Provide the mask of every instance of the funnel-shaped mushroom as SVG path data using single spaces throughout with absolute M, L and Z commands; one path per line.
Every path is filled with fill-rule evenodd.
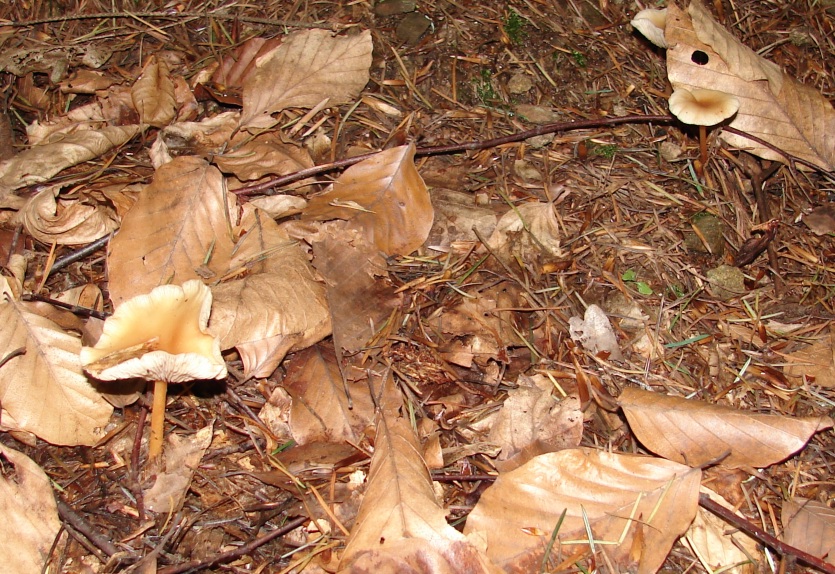
M 161 453 L 167 388 L 168 383 L 179 383 L 195 380 L 224 378 L 227 372 L 217 339 L 206 332 L 211 306 L 211 290 L 198 280 L 190 280 L 181 286 L 171 285 L 157 287 L 147 294 L 135 297 L 122 304 L 105 322 L 102 335 L 95 346 L 81 348 L 81 362 L 87 372 L 98 379 L 107 381 L 130 378 L 141 378 L 154 382 L 154 399 L 151 411 L 151 438 L 148 457 L 155 458 Z
M 638 12 L 630 23 L 637 30 L 651 42 L 657 46 L 663 48 L 668 48 L 665 36 L 666 18 L 667 8 L 658 10 L 654 9 L 645 9 Z
M 674 115 L 683 123 L 699 126 L 701 171 L 707 160 L 706 127 L 717 124 L 732 116 L 738 111 L 740 103 L 738 99 L 732 95 L 719 91 L 704 89 L 697 89 L 689 90 L 681 88 L 676 88 L 670 97 L 668 101 L 670 112 Z

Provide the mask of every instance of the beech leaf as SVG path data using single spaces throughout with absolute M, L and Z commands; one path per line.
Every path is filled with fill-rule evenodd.
M 111 241 L 108 259 L 110 296 L 115 306 L 136 295 L 150 292 L 154 287 L 170 283 L 181 284 L 190 279 L 207 279 L 226 271 L 233 247 L 230 213 L 234 201 L 225 194 L 221 173 L 202 159 L 192 157 L 180 157 L 163 166 L 156 172 L 153 182 L 142 190 L 137 201 L 124 217 L 119 231 Z
M 229 261 L 226 275 L 233 276 L 244 272 L 249 275 L 213 287 L 214 304 L 208 331 L 220 338 L 222 349 L 235 347 L 241 355 L 246 376 L 265 377 L 270 375 L 289 351 L 304 349 L 332 333 L 324 284 L 317 279 L 304 251 L 271 219 L 254 208 L 247 208 L 241 226 L 244 233 L 235 250 L 235 257 Z
M 513 471 L 500 475 L 494 484 L 486 489 L 466 521 L 465 534 L 486 536 L 488 556 L 507 572 L 540 572 L 545 548 L 563 512 L 565 517 L 560 527 L 551 555 L 573 555 L 589 545 L 589 534 L 593 536 L 596 544 L 606 543 L 606 555 L 623 571 L 636 571 L 641 574 L 655 572 L 663 563 L 674 542 L 688 527 L 697 512 L 701 472 L 670 461 L 584 449 L 570 449 L 538 456 Z
M 784 527 L 783 540 L 788 543 L 814 556 L 821 558 L 830 564 L 835 565 L 835 510 L 820 501 L 801 498 L 795 498 L 784 502 L 781 519 Z
M 91 200 L 69 199 L 57 199 L 61 189 L 57 186 L 45 189 L 29 200 L 21 212 L 25 229 L 32 237 L 46 244 L 73 245 L 87 244 L 116 230 L 119 226 L 118 218 L 112 209 Z
M 340 219 L 351 220 L 356 227 L 362 230 L 371 243 L 388 255 L 406 255 L 420 247 L 425 241 L 432 226 L 434 215 L 428 191 L 414 164 L 415 145 L 411 144 L 383 151 L 347 169 L 337 180 L 330 191 L 312 199 L 304 213 L 304 218 L 319 220 Z
M 381 278 L 387 277 L 387 263 L 378 249 L 367 241 L 361 231 L 348 227 L 342 221 L 324 225 L 319 235 L 320 239 L 313 241 L 314 263 L 317 270 L 325 279 L 335 347 L 354 353 L 364 347 L 373 336 L 375 331 L 387 318 L 401 301 L 391 284 Z
M 0 455 L 7 460 L 2 461 L 3 471 L 0 475 L 0 514 L 4 518 L 0 523 L 0 539 L 7 541 L 0 545 L 0 561 L 6 574 L 26 574 L 43 571 L 53 543 L 61 527 L 50 480 L 39 466 L 27 456 L 0 443 Z M 9 469 L 9 462 L 14 470 Z
M 415 433 L 406 420 L 387 411 L 378 416 L 375 448 L 367 480 L 367 488 L 353 529 L 339 566 L 342 572 L 373 572 L 383 574 L 411 571 L 410 564 L 421 563 L 423 572 L 494 572 L 486 559 L 465 537 L 446 522 L 445 513 L 436 499 L 429 471 L 421 455 L 421 449 Z
M 174 119 L 176 111 L 175 90 L 168 66 L 164 60 L 152 55 L 147 61 L 140 77 L 134 84 L 131 90 L 131 96 L 134 106 L 138 112 L 141 123 L 157 127 L 163 127 Z
M 699 0 L 693 0 L 685 13 L 672 2 L 667 8 L 665 35 L 668 46 L 667 55 L 668 77 L 674 89 L 718 89 L 739 99 L 739 110 L 729 125 L 758 137 L 778 148 L 808 161 L 826 170 L 835 170 L 835 109 L 820 93 L 788 76 L 775 64 L 761 57 L 734 37 L 730 32 L 717 23 Z M 730 144 L 767 159 L 786 162 L 786 157 L 748 139 L 725 131 L 720 136 Z
M 739 466 L 766 467 L 781 461 L 802 449 L 814 433 L 832 427 L 833 421 L 826 417 L 793 417 L 770 414 L 751 413 L 728 407 L 626 387 L 619 398 L 619 402 L 635 435 L 647 448 L 665 458 L 696 467 L 715 461 L 727 466 Z
M 243 109 L 241 128 L 270 128 L 276 123 L 271 114 L 289 107 L 312 108 L 327 98 L 327 106 L 335 106 L 352 101 L 368 83 L 372 54 L 372 43 L 370 30 L 357 35 L 336 37 L 327 31 L 314 29 L 292 33 L 285 38 L 280 45 L 257 59 L 254 72 L 248 73 L 243 86 Z
M 266 175 L 287 175 L 313 166 L 313 162 L 306 149 L 281 142 L 278 136 L 271 133 L 267 133 L 234 149 L 234 151 L 215 156 L 213 159 L 216 165 L 225 173 L 232 173 L 239 179 L 244 181 L 258 179 Z
M 297 444 L 302 445 L 319 441 L 335 443 L 349 442 L 355 444 L 360 441 L 366 428 L 374 422 L 374 406 L 365 380 L 358 382 L 353 390 L 350 403 L 332 344 L 319 344 L 296 353 L 286 363 L 286 374 L 283 381 L 283 386 L 292 398 L 289 423 L 292 435 Z
M 6 301 L 0 305 L 0 322 L 4 327 L 0 332 L 0 356 L 5 356 L 19 348 L 25 349 L 25 354 L 14 357 L 0 368 L 0 401 L 3 411 L 3 424 L 27 431 L 51 443 L 61 445 L 94 445 L 103 435 L 103 428 L 108 422 L 113 409 L 90 383 L 82 371 L 79 357 L 81 341 L 65 332 L 53 322 L 30 312 L 10 298 L 8 288 L 3 290 Z
M 12 158 L 0 164 L 0 198 L 12 190 L 29 185 L 46 181 L 64 169 L 98 157 L 127 142 L 139 132 L 139 125 L 105 127 L 99 130 L 89 130 L 68 134 L 58 134 L 47 143 L 26 149 Z

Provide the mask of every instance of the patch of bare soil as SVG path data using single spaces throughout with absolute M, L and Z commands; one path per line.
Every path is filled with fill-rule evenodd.
M 435 201 L 435 226 L 425 246 L 408 256 L 388 258 L 388 277 L 378 279 L 403 297 L 363 353 L 390 367 L 413 420 L 432 422 L 424 440 L 439 449 L 432 475 L 449 523 L 460 529 L 500 466 L 480 421 L 507 400 L 522 375 L 548 377 L 560 394 L 577 397 L 582 413 L 581 446 L 616 453 L 649 453 L 616 403 L 625 388 L 638 388 L 756 413 L 797 417 L 832 416 L 835 406 L 832 320 L 835 315 L 835 247 L 830 212 L 835 186 L 832 173 L 769 162 L 721 143 L 717 130 L 708 131 L 708 162 L 701 165 L 698 130 L 670 119 L 606 124 L 608 118 L 631 115 L 668 115 L 665 55 L 628 25 L 643 4 L 610 0 L 530 0 L 498 3 L 473 0 L 386 0 L 381 3 L 313 1 L 147 3 L 29 0 L 0 7 L 1 160 L 27 145 L 26 125 L 60 116 L 96 97 L 63 89 L 101 50 L 112 54 L 99 69 L 130 84 L 150 54 L 162 54 L 193 91 L 200 73 L 251 37 L 274 38 L 297 29 L 324 28 L 348 36 L 370 29 L 374 48 L 369 81 L 357 102 L 323 110 L 308 121 L 331 139 L 314 159 L 319 164 L 412 142 L 418 147 L 417 166 Z M 149 512 L 142 495 L 152 476 L 146 462 L 148 396 L 115 411 L 97 446 L 61 447 L 24 434 L 0 433 L 0 443 L 26 453 L 45 471 L 55 489 L 63 531 L 50 551 L 48 572 L 283 572 L 331 568 L 347 537 L 338 519 L 353 520 L 352 473 L 368 470 L 369 439 L 334 454 L 322 445 L 299 454 L 276 443 L 275 421 L 264 421 L 264 408 L 284 382 L 292 355 L 267 378 L 245 378 L 239 355 L 227 353 L 228 379 L 170 388 L 165 432 L 189 436 L 214 421 L 214 438 L 194 471 L 183 506 L 167 515 Z M 832 101 L 835 97 L 835 6 L 829 0 L 712 2 L 711 11 L 738 39 Z M 835 436 L 831 430 L 814 434 L 805 448 L 778 465 L 730 470 L 708 465 L 701 482 L 724 495 L 747 520 L 778 536 L 782 506 L 795 495 L 831 506 L 835 495 Z M 71 258 L 78 247 L 54 247 L 22 232 L 11 205 L 2 214 L 0 263 L 24 253 L 29 260 L 23 291 L 43 298 L 89 282 L 108 292 L 105 243 Z M 154 173 L 148 151 L 159 130 L 152 128 L 95 160 L 65 170 L 50 182 L 104 191 L 110 185 L 148 184 Z M 501 255 L 483 248 L 492 228 L 473 236 L 472 225 L 533 202 L 551 203 L 559 248 Z M 570 334 L 570 322 L 594 303 L 607 311 L 623 357 L 586 351 Z M 492 140 L 551 123 L 582 120 L 598 124 L 456 153 L 420 155 L 423 148 Z M 240 93 L 217 83 L 199 97 L 198 119 L 241 108 Z M 687 572 L 704 566 L 683 538 L 666 557 L 665 572 Z M 600 557 L 555 560 L 545 571 L 619 570 Z M 453 192 L 447 211 L 438 208 L 448 191 L 467 193 L 466 216 Z M 813 231 L 804 219 L 813 210 L 824 220 Z M 15 192 L 28 199 L 42 188 L 34 183 Z M 329 532 L 311 526 L 311 516 L 329 522 Z M 319 175 L 318 190 L 340 171 Z M 740 251 L 754 260 L 737 266 Z

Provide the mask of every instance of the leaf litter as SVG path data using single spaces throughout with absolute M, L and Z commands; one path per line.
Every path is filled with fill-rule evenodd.
M 194 570 L 491 572 L 713 570 L 753 571 L 779 559 L 831 572 L 833 434 L 831 233 L 798 225 L 829 204 L 832 180 L 833 9 L 812 2 L 775 14 L 754 3 L 668 5 L 664 23 L 634 24 L 664 50 L 658 51 L 625 25 L 641 7 L 586 1 L 569 5 L 425 5 L 373 11 L 366 5 L 181 6 L 178 13 L 81 4 L 63 15 L 23 13 L 17 4 L 0 9 L 0 56 L 4 96 L 0 190 L 4 268 L 0 378 L 3 504 L 10 514 L 43 526 L 26 532 L 8 571 Z M 190 382 L 169 395 L 163 460 L 148 461 L 146 418 L 152 394 L 135 381 L 120 391 L 84 373 L 79 355 L 101 335 L 101 316 L 159 286 L 201 282 L 213 293 L 207 335 L 218 341 L 229 374 L 224 382 Z M 721 125 L 694 129 L 665 114 L 671 90 L 717 89 L 717 73 L 740 109 Z M 684 240 L 708 214 L 725 226 L 718 250 Z M 754 241 L 758 248 L 727 286 L 716 274 Z M 768 551 L 730 532 L 753 523 Z M 157 345 L 153 337 L 123 352 L 133 357 Z M 8 489 L 38 476 L 43 488 Z M 404 34 L 408 18 L 433 24 Z M 517 137 L 536 123 L 564 122 Z

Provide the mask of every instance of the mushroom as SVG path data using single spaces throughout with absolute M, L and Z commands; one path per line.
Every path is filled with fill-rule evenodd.
M 212 301 L 211 290 L 198 280 L 189 280 L 181 286 L 169 285 L 157 287 L 147 294 L 134 297 L 121 305 L 105 322 L 102 335 L 94 347 L 82 347 L 80 358 L 86 372 L 98 379 L 108 381 L 130 378 L 141 378 L 154 383 L 149 450 L 149 459 L 157 458 L 162 452 L 165 405 L 168 384 L 195 380 L 224 378 L 228 371 L 221 355 L 219 340 L 206 332 Z
M 638 12 L 630 23 L 637 30 L 643 35 L 652 43 L 661 48 L 668 48 L 665 36 L 666 18 L 667 8 L 658 10 L 654 9 L 645 9 Z
M 706 127 L 715 125 L 732 116 L 738 111 L 740 104 L 739 100 L 732 95 L 718 91 L 706 89 L 696 89 L 688 90 L 680 87 L 675 89 L 669 99 L 669 109 L 682 123 L 699 126 L 700 152 L 701 163 L 697 170 L 700 176 L 707 160 Z

